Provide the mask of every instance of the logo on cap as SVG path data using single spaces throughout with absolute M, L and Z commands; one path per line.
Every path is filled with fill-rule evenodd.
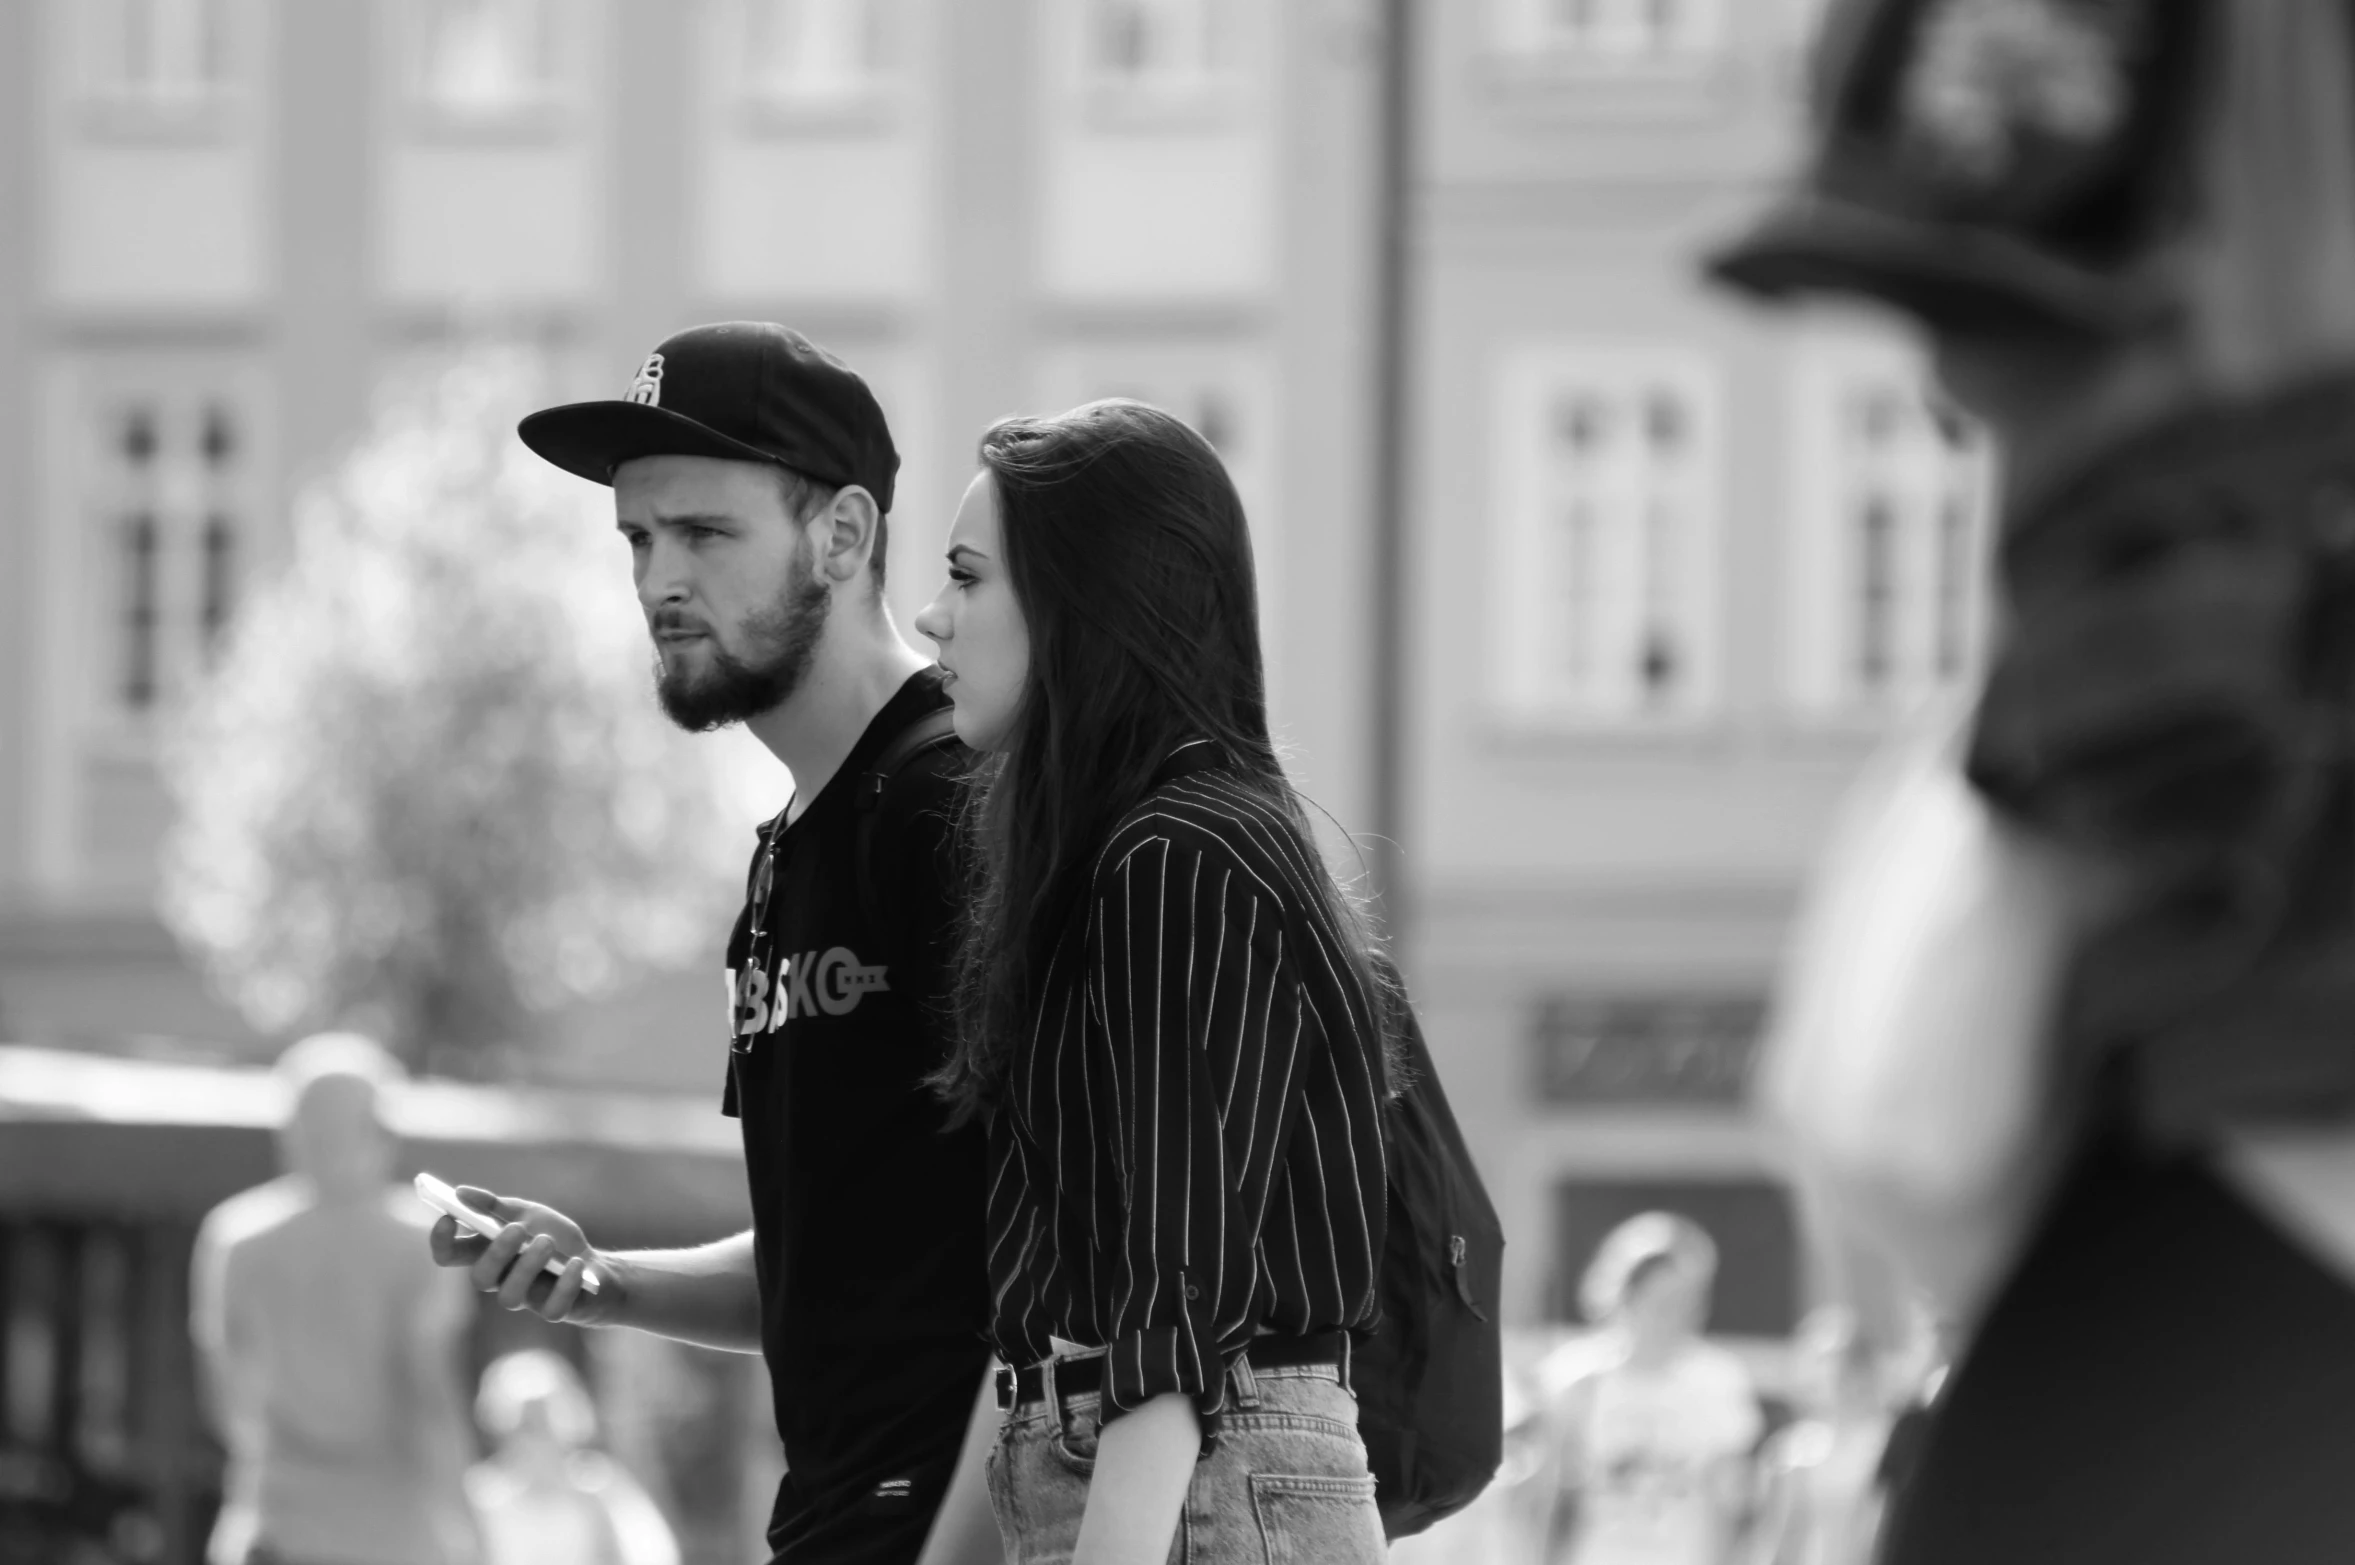
M 629 402 L 651 406 L 659 406 L 664 372 L 664 356 L 659 352 L 650 353 L 628 388 L 623 399 Z

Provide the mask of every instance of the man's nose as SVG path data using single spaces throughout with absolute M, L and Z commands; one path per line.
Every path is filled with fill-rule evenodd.
M 637 578 L 637 593 L 642 608 L 650 612 L 662 606 L 684 602 L 688 595 L 688 575 L 678 551 L 667 549 L 658 541 L 647 552 Z

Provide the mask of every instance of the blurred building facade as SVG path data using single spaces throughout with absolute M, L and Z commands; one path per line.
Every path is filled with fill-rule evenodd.
M 1810 1287 L 1790 1205 L 1740 1101 L 1778 950 L 1844 787 L 1894 718 L 1964 677 L 1978 655 L 1988 461 L 1978 437 L 1930 399 L 1918 353 L 1882 323 L 1838 314 L 1766 317 L 1700 284 L 1697 258 L 1744 222 L 1797 152 L 1812 5 L 1799 0 L 1459 0 L 1427 7 L 1417 54 L 1416 288 L 1407 848 L 1415 906 L 1410 952 L 1426 1023 L 1451 1051 L 1448 1083 L 1504 1211 L 1512 1318 L 1572 1320 L 1578 1268 L 1614 1222 L 1650 1205 L 1681 1208 L 1713 1231 L 1724 1253 L 1715 1322 L 1731 1334 L 1782 1334 Z
M 1736 221 L 1794 150 L 1805 0 L 1422 0 L 1414 9 L 1407 615 L 1392 626 L 1372 602 L 1381 6 L 1356 0 L 4 0 L 0 24 L 0 1037 L 111 1048 L 147 1036 L 268 1050 L 208 996 L 152 912 L 155 849 L 168 822 L 156 738 L 248 584 L 284 550 L 289 499 L 360 428 L 379 378 L 491 319 L 530 331 L 578 395 L 616 394 L 658 338 L 696 320 L 758 315 L 798 325 L 870 375 L 906 453 L 890 580 L 902 621 L 927 598 L 976 433 L 995 416 L 1119 393 L 1161 402 L 1199 425 L 1233 465 L 1259 534 L 1276 715 L 1308 791 L 1349 826 L 1368 825 L 1378 709 L 1406 712 L 1403 958 L 1510 1231 L 1510 1318 L 1561 1316 L 1585 1246 L 1628 1210 L 1665 1201 L 1709 1222 L 1727 1249 L 1726 1327 L 1779 1332 L 1804 1288 L 1788 1210 L 1737 1101 L 1777 945 L 1840 788 L 1895 710 L 1957 677 L 1974 655 L 1984 458 L 1928 405 L 1903 345 L 1855 321 L 1768 324 L 1702 292 L 1692 254 Z M 570 1028 L 585 1075 L 702 1090 L 718 1078 L 708 973 L 639 992 Z M 1374 637 L 1406 643 L 1403 688 L 1373 688 Z

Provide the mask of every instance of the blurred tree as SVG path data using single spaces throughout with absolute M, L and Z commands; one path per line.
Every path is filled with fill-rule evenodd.
M 604 494 L 541 463 L 513 435 L 515 416 L 546 399 L 534 357 L 517 349 L 477 348 L 384 400 L 369 432 L 296 508 L 291 560 L 248 603 L 177 736 L 169 770 L 180 814 L 165 852 L 162 913 L 228 999 L 265 1032 L 347 1022 L 375 1027 L 418 1068 L 479 1076 L 532 1033 L 532 1015 L 683 961 L 711 939 L 733 890 L 745 833 L 723 807 L 711 749 L 669 728 L 651 693 L 651 654 Z

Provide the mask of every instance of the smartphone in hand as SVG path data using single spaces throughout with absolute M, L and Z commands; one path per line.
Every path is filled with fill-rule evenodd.
M 497 1218 L 475 1209 L 461 1200 L 452 1186 L 429 1173 L 418 1173 L 414 1182 L 416 1193 L 425 1204 L 450 1217 L 462 1227 L 486 1239 L 496 1237 L 505 1225 Z M 565 1257 L 550 1256 L 542 1269 L 560 1276 L 568 1262 Z M 584 1272 L 581 1285 L 584 1291 L 594 1293 L 600 1292 L 598 1279 L 593 1269 Z

